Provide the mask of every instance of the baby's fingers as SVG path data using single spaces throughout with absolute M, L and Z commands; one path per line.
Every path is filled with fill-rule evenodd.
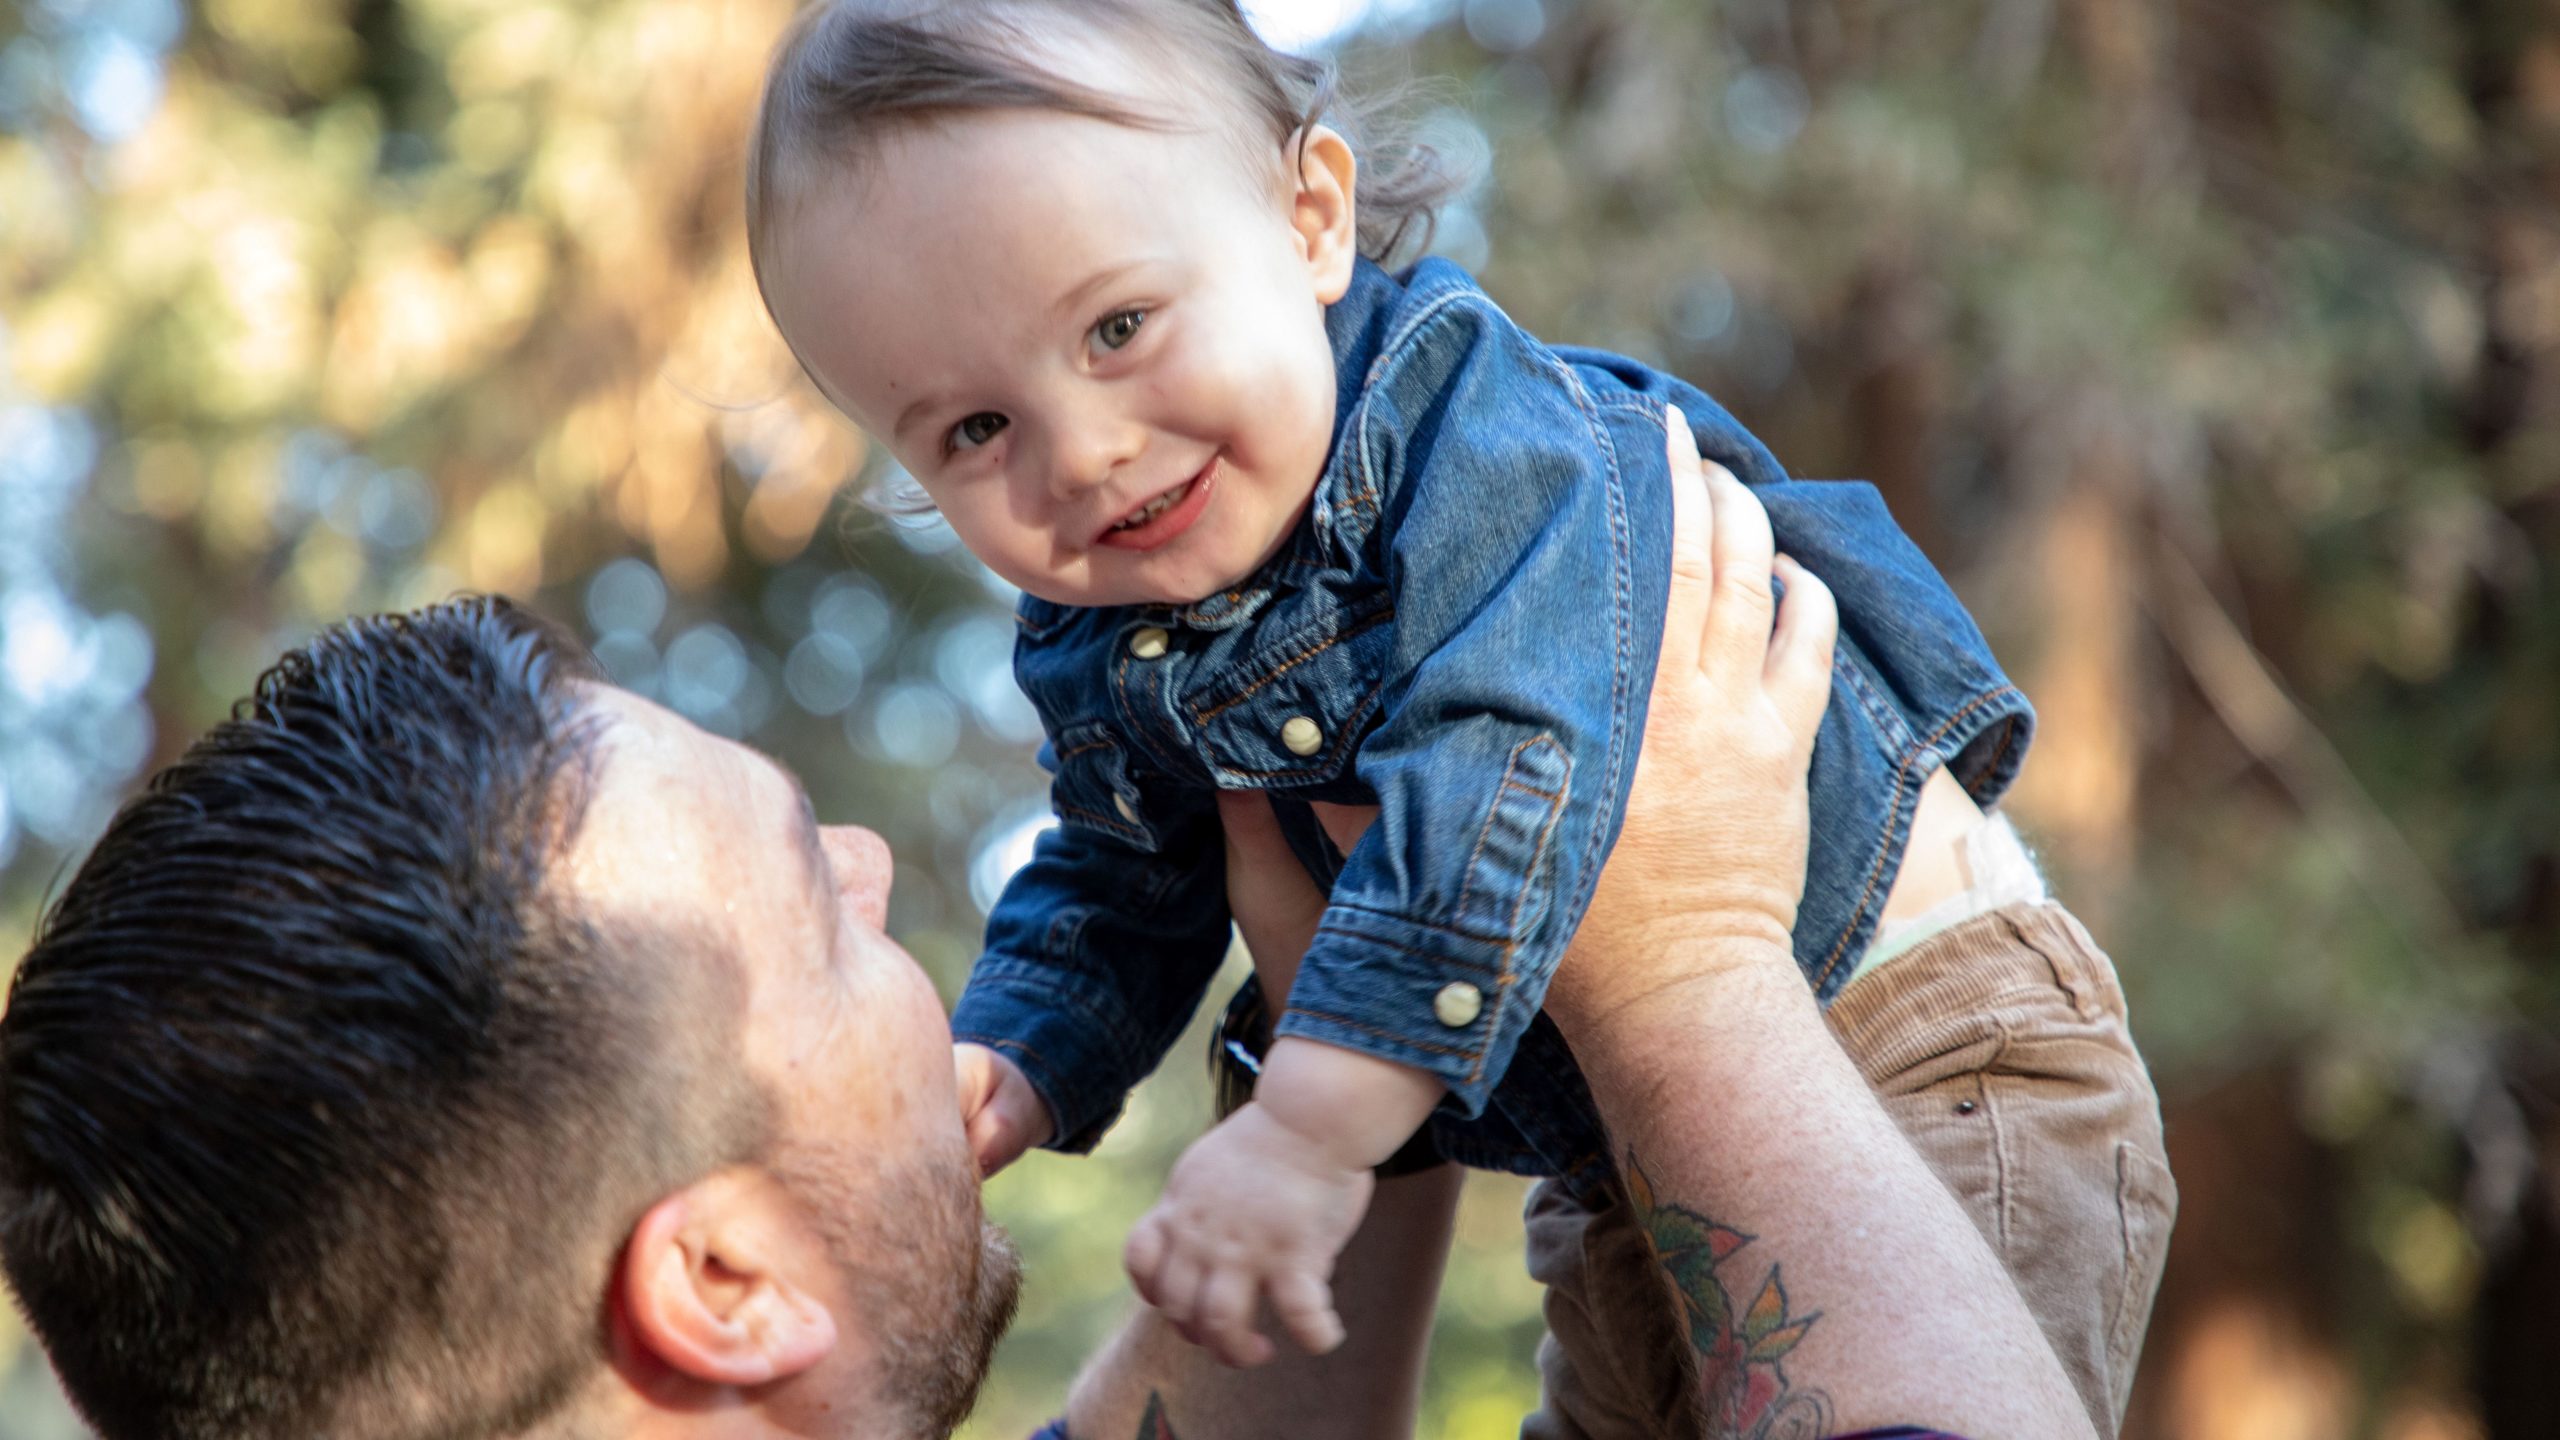
M 1002 1120 L 990 1110 L 981 1110 L 966 1122 L 966 1135 L 982 1179 L 991 1178 L 1016 1157 L 1008 1152 Z
M 1167 1240 L 1162 1223 L 1151 1212 L 1134 1227 L 1124 1247 L 1124 1267 L 1140 1297 L 1152 1306 L 1159 1304 L 1159 1277 L 1167 1249 Z
M 1200 1286 L 1195 1329 L 1199 1337 L 1220 1361 L 1234 1367 L 1251 1368 L 1272 1359 L 1273 1345 L 1253 1327 L 1254 1311 L 1260 1288 L 1257 1277 L 1248 1268 L 1228 1267 L 1212 1271 Z
M 1280 1271 L 1271 1281 L 1270 1292 L 1273 1308 L 1294 1342 L 1308 1355 L 1330 1354 L 1345 1338 L 1344 1326 L 1335 1310 L 1327 1283 L 1309 1271 L 1292 1268 Z
M 1149 1297 L 1161 1314 L 1194 1344 L 1202 1343 L 1197 1321 L 1199 1293 L 1204 1276 L 1203 1269 L 1186 1247 L 1175 1245 L 1157 1270 L 1156 1293 Z

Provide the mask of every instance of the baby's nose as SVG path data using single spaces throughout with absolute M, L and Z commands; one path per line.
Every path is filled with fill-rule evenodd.
M 1140 456 L 1146 447 L 1145 428 L 1114 417 L 1089 417 L 1061 431 L 1054 453 L 1052 489 L 1061 498 L 1070 498 L 1108 483 L 1122 467 Z

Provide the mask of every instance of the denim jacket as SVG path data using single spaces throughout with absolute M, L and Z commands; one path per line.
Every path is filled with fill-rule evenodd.
M 1616 833 L 1638 750 L 1669 578 L 1669 474 L 1661 429 L 1666 401 L 1682 408 L 1704 453 L 1756 488 L 1781 546 L 1834 588 L 1841 616 L 1832 700 L 1819 730 L 1811 778 L 1812 840 L 1795 953 L 1819 998 L 1845 983 L 1895 876 L 1922 780 L 1940 763 L 1986 804 L 2016 775 L 2033 718 L 1954 596 L 1866 484 L 1795 481 L 1719 404 L 1682 382 L 1614 354 L 1543 345 L 1509 320 L 1459 268 L 1429 259 L 1399 277 L 1364 262 L 1327 317 L 1340 386 L 1332 448 L 1307 513 L 1275 560 L 1233 589 L 1186 606 L 1079 608 L 1022 600 L 1015 675 L 1046 723 L 1057 826 L 1004 891 L 954 1018 L 955 1033 L 1011 1056 L 1053 1110 L 1056 1149 L 1089 1150 L 1184 1028 L 1229 945 L 1216 789 L 1268 791 L 1291 845 L 1330 899 L 1277 1028 L 1428 1071 L 1449 1088 L 1431 1131 L 1442 1153 L 1470 1164 L 1585 1180 L 1606 1161 L 1601 1135 L 1568 1050 L 1538 1009 Z M 1336 853 L 1307 808 L 1312 801 L 1378 805 L 1380 816 L 1348 857 Z

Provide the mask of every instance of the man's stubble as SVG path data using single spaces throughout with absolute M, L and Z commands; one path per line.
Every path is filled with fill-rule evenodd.
M 810 1205 L 824 1242 L 852 1290 L 856 1321 L 873 1343 L 871 1397 L 883 1407 L 854 1435 L 949 1437 L 973 1408 L 998 1341 L 1014 1316 L 1020 1288 L 1020 1258 L 1008 1234 L 984 1217 L 975 1169 L 964 1150 L 957 1166 L 909 1157 L 887 1167 L 840 1146 L 790 1146 L 774 1160 L 777 1176 Z M 895 1430 L 876 1429 L 883 1421 L 899 1425 Z

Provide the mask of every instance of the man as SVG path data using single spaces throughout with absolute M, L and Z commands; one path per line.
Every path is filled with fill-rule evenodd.
M 1013 1254 L 980 1213 L 944 1023 L 923 975 L 882 933 L 890 865 L 877 836 L 814 823 L 804 792 L 771 762 L 602 683 L 574 649 L 502 601 L 469 600 L 338 627 L 267 674 L 252 701 L 123 809 L 46 919 L 0 1017 L 0 1263 L 76 1401 L 105 1436 L 940 1435 L 964 1413 L 1017 1287 Z M 1988 1434 L 2086 1434 L 2066 1380 L 1989 1252 L 1847 1068 L 1784 955 L 1804 846 L 1803 772 L 1826 678 L 1830 625 L 1818 584 L 1799 580 L 1771 644 L 1766 520 L 1729 476 L 1717 482 L 1714 562 L 1694 455 L 1686 460 L 1672 624 L 1704 645 L 1667 644 L 1638 798 L 1579 955 L 1551 1001 L 1653 1192 L 1667 1275 L 1684 1296 L 1703 1293 L 1677 1237 L 1748 1225 L 1797 1286 L 1789 1384 L 1842 1426 L 1912 1418 Z M 1184 1407 L 1197 1359 L 1115 1348 L 1087 1389 L 1138 1392 L 1149 1435 L 1221 1433 L 1254 1417 L 1251 1401 L 1204 1393 L 1198 1426 Z M 1776 1068 L 1790 1077 L 1703 1120 L 1665 1095 Z M 1703 831 L 1663 822 L 1709 786 L 1741 824 Z M 1738 1070 L 1698 1062 L 1696 1049 L 1730 1048 Z M 1657 1046 L 1676 1025 L 1717 1045 Z

